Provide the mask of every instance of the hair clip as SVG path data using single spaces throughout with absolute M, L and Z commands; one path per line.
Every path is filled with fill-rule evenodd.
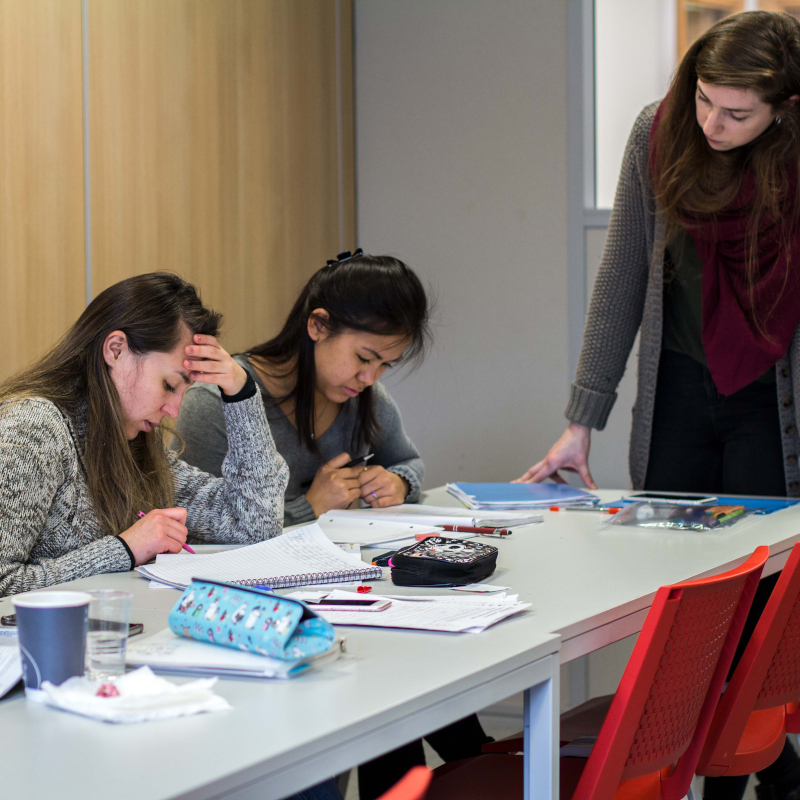
M 326 263 L 326 268 L 364 255 L 362 248 L 358 248 L 351 255 L 350 251 L 345 251 L 337 255 L 336 259 L 328 259 Z

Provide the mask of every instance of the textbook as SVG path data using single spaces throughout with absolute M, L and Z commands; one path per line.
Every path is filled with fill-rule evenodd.
M 598 501 L 597 496 L 567 484 L 549 483 L 448 483 L 447 491 L 471 509 L 527 509 L 547 507 L 554 505 L 593 505 Z
M 326 537 L 319 525 L 314 523 L 259 543 L 223 552 L 205 555 L 198 554 L 140 567 L 136 570 L 145 577 L 184 590 L 195 578 L 253 586 L 260 585 L 275 588 L 377 579 L 382 578 L 382 569 L 364 563 L 358 554 L 344 552 Z

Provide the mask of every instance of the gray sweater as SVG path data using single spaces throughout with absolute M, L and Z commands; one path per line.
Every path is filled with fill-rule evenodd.
M 300 443 L 296 429 L 280 408 L 274 405 L 274 400 L 246 357 L 240 355 L 235 358 L 254 378 L 263 397 L 267 415 L 277 449 L 289 465 L 289 481 L 286 491 L 284 509 L 284 524 L 289 525 L 313 520 L 316 514 L 304 496 L 319 467 L 342 452 L 349 452 L 354 458 L 367 452 L 350 453 L 356 422 L 356 399 L 344 403 L 335 421 L 318 439 L 319 455 L 314 454 Z M 196 382 L 184 395 L 176 428 L 186 445 L 181 458 L 209 473 L 218 474 L 229 446 L 219 392 L 216 387 Z M 419 499 L 424 470 L 424 465 L 419 453 L 404 431 L 399 410 L 387 391 L 379 382 L 373 385 L 376 416 L 380 427 L 379 440 L 374 449 L 374 456 L 369 463 L 379 465 L 405 479 L 411 488 L 405 502 L 414 502 Z
M 624 156 L 604 251 L 588 312 L 581 353 L 566 412 L 569 420 L 600 430 L 604 428 L 617 396 L 616 389 L 622 377 L 637 331 L 641 330 L 638 364 L 637 399 L 634 407 L 629 456 L 630 473 L 634 489 L 643 488 L 648 462 L 658 369 L 662 343 L 663 260 L 666 219 L 656 206 L 651 184 L 649 162 L 649 133 L 658 102 L 643 109 L 633 128 Z M 800 392 L 800 332 L 795 331 L 788 353 L 776 363 L 777 396 L 782 436 L 787 496 L 800 496 L 800 469 L 798 465 L 800 417 L 793 397 Z
M 131 570 L 131 559 L 121 539 L 103 530 L 91 503 L 82 465 L 86 423 L 85 418 L 70 418 L 48 400 L 34 398 L 0 405 L 0 597 L 100 573 Z M 275 450 L 260 398 L 254 395 L 244 400 L 225 404 L 224 415 L 231 447 L 222 469 L 223 478 L 215 478 L 169 454 L 177 506 L 187 508 L 188 542 L 254 543 L 282 532 L 283 495 L 289 468 Z

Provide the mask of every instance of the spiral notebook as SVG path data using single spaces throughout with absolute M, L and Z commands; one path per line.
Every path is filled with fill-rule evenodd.
M 263 585 L 273 588 L 280 588 L 375 579 L 382 578 L 382 569 L 365 564 L 358 554 L 344 552 L 329 540 L 316 522 L 259 543 L 224 552 L 206 555 L 199 554 L 162 563 L 150 564 L 136 569 L 145 577 L 181 589 L 186 588 L 195 577 L 245 585 Z

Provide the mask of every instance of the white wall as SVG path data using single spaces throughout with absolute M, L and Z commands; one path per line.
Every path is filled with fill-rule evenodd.
M 413 266 L 437 294 L 436 347 L 422 368 L 402 381 L 386 380 L 401 408 L 408 431 L 421 450 L 428 466 L 427 487 L 451 480 L 508 480 L 542 457 L 567 424 L 563 416 L 570 378 L 567 372 L 566 3 L 562 0 L 355 0 L 355 63 L 357 218 L 359 244 L 368 252 L 394 254 Z

